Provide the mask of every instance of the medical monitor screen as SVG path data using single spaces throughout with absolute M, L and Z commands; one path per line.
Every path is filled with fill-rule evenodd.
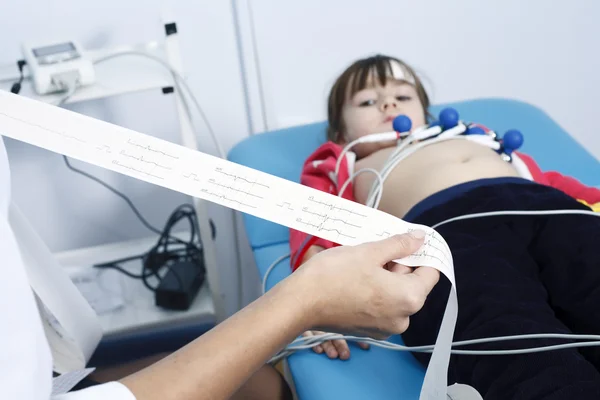
M 32 50 L 35 57 L 44 57 L 50 55 L 63 53 L 68 52 L 75 51 L 75 46 L 70 42 L 66 43 L 63 43 L 44 47 L 36 48 Z

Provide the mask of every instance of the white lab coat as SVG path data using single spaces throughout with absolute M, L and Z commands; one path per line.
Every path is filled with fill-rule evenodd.
M 50 348 L 43 331 L 43 327 L 20 254 L 16 240 L 8 221 L 10 198 L 10 171 L 4 142 L 0 135 L 0 258 L 0 316 L 1 320 L 0 329 L 0 398 L 6 399 L 25 400 L 135 400 L 133 394 L 123 385 L 117 382 L 113 382 L 58 396 L 51 396 L 52 378 L 52 361 Z

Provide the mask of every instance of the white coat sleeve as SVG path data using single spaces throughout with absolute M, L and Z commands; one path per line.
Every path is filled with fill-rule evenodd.
M 118 382 L 110 382 L 100 385 L 94 386 L 78 391 L 52 397 L 51 400 L 104 400 L 108 399 L 113 400 L 137 400 L 127 387 Z
M 11 190 L 8 160 L 2 139 L 0 138 L 0 275 L 0 314 L 1 321 L 0 338 L 0 399 L 45 400 L 50 397 L 52 381 L 52 361 L 50 349 L 44 333 L 34 296 L 30 288 L 26 272 L 15 237 L 8 221 L 8 214 Z
M 1 399 L 38 400 L 136 400 L 132 393 L 123 385 L 117 382 L 112 382 L 57 396 L 52 396 L 52 358 L 50 348 L 45 336 L 34 296 L 29 284 L 26 272 L 14 234 L 8 221 L 8 212 L 11 192 L 9 164 L 2 137 L 0 137 L 0 255 L 0 312 L 0 393 Z
M 29 286 L 26 274 L 14 236 L 7 219 L 7 209 L 3 208 L 0 217 L 0 253 L 3 259 L 0 265 L 0 315 L 2 321 L 2 328 L 0 332 L 0 398 L 30 400 L 45 400 L 50 397 L 52 381 L 52 362 L 50 350 L 44 334 L 33 294 Z

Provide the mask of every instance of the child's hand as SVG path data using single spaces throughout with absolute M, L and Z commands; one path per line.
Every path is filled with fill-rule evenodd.
M 346 341 L 341 339 L 337 339 L 324 342 L 313 347 L 313 351 L 319 354 L 321 354 L 324 350 L 328 357 L 332 359 L 339 358 L 343 360 L 347 360 L 350 356 L 350 352 L 349 347 Z M 301 336 L 305 337 L 321 335 L 325 333 L 320 331 L 307 331 Z M 365 350 L 369 349 L 369 345 L 366 343 L 358 342 L 359 347 Z

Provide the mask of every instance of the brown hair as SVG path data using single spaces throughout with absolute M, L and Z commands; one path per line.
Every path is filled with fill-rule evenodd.
M 366 58 L 357 60 L 344 71 L 336 80 L 330 91 L 327 108 L 328 114 L 328 118 L 327 137 L 329 141 L 338 142 L 342 139 L 340 135 L 344 130 L 342 115 L 342 110 L 347 98 L 352 96 L 357 92 L 366 88 L 369 78 L 372 73 L 381 85 L 385 85 L 387 80 L 392 75 L 392 67 L 394 63 L 398 63 L 406 74 L 412 77 L 415 83 L 415 87 L 420 101 L 425 111 L 427 121 L 428 109 L 430 105 L 430 101 L 421 81 L 411 67 L 399 59 L 383 55 L 376 55 Z

